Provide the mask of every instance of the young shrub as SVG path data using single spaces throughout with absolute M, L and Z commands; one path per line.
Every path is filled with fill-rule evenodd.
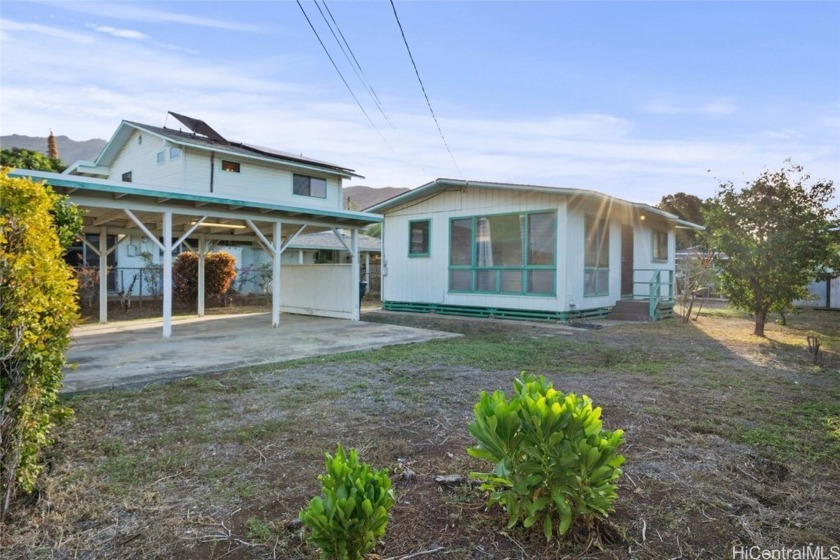
M 359 462 L 356 450 L 351 448 L 347 456 L 339 444 L 334 458 L 326 453 L 326 474 L 317 477 L 322 485 L 321 497 L 314 497 L 300 513 L 300 519 L 309 530 L 307 541 L 320 549 L 321 560 L 362 560 L 366 554 L 372 550 L 385 533 L 388 520 L 388 511 L 396 502 L 387 469 L 373 471 L 368 464 Z
M 56 205 L 66 205 L 66 200 L 56 196 L 49 188 L 22 178 L 9 178 L 5 169 L 0 174 L 0 390 L 2 397 L 0 414 L 0 526 L 18 490 L 31 492 L 42 469 L 39 456 L 41 449 L 51 443 L 50 434 L 55 422 L 70 411 L 59 403 L 58 394 L 62 382 L 65 351 L 70 341 L 70 329 L 77 316 L 76 283 L 72 270 L 64 261 L 61 240 L 71 241 L 82 221 L 77 209 L 71 205 L 55 213 Z
M 521 521 L 525 527 L 541 526 L 547 540 L 555 533 L 563 536 L 578 519 L 591 523 L 596 516 L 606 516 L 612 510 L 624 458 L 615 451 L 623 443 L 622 430 L 610 431 L 602 429 L 600 418 L 601 408 L 593 408 L 589 397 L 559 392 L 541 376 L 537 378 L 524 372 L 514 382 L 515 395 L 508 401 L 502 391 L 496 391 L 492 396 L 483 391 L 474 409 L 475 418 L 469 425 L 469 431 L 478 441 L 478 446 L 468 449 L 469 455 L 493 462 L 496 466 L 490 473 L 471 473 L 472 477 L 482 481 L 481 489 L 490 491 L 488 504 L 498 503 L 503 506 L 509 517 L 508 528 Z

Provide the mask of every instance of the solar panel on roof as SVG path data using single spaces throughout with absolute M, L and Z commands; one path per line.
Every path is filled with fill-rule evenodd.
M 169 111 L 169 113 L 193 132 L 204 136 L 210 139 L 227 143 L 227 140 L 223 137 L 205 122 L 204 121 Z

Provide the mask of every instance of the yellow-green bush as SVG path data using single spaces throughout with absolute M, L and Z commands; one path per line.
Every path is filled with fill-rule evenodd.
M 40 450 L 51 443 L 50 433 L 57 418 L 70 412 L 58 400 L 66 349 L 70 340 L 70 329 L 77 316 L 76 285 L 72 272 L 63 259 L 64 250 L 58 235 L 61 217 L 55 217 L 55 205 L 65 203 L 48 188 L 25 179 L 8 177 L 6 170 L 0 170 L 0 392 L 2 396 L 0 407 L 0 490 L 2 494 L 2 519 L 7 513 L 17 490 L 31 491 L 42 468 L 38 458 Z M 68 210 L 71 224 L 79 225 L 78 210 Z
M 593 408 L 589 397 L 559 392 L 542 376 L 538 377 L 524 373 L 514 381 L 515 393 L 509 401 L 500 390 L 491 395 L 483 391 L 474 409 L 475 419 L 469 425 L 469 431 L 478 441 L 478 446 L 467 449 L 470 455 L 493 462 L 496 467 L 490 473 L 470 473 L 482 483 L 481 489 L 489 492 L 489 503 L 502 505 L 509 516 L 508 528 L 521 521 L 524 527 L 541 527 L 548 540 L 555 533 L 565 535 L 577 520 L 589 522 L 612 511 L 624 456 L 618 454 L 617 449 L 623 442 L 623 430 L 610 431 L 602 428 L 599 408 Z

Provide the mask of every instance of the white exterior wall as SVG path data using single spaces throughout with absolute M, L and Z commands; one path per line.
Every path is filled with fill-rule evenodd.
M 343 209 L 342 180 L 340 176 L 314 170 L 298 169 L 284 166 L 280 163 L 264 162 L 234 155 L 219 153 L 212 155 L 209 151 L 180 146 L 152 134 L 135 131 L 110 166 L 109 180 L 120 180 L 123 173 L 132 171 L 132 182 L 142 186 L 152 185 L 161 189 L 233 199 L 312 208 Z M 295 173 L 312 177 L 322 178 L 327 181 L 326 198 L 295 195 L 293 191 L 293 177 Z M 240 173 L 222 171 L 222 160 L 240 163 Z M 180 148 L 181 154 L 179 158 L 170 160 L 170 151 L 172 147 Z M 164 151 L 164 163 L 157 163 L 157 156 L 160 151 Z M 211 175 L 211 160 L 213 171 Z
M 135 131 L 116 158 L 110 167 L 109 180 L 120 181 L 124 173 L 132 172 L 132 183 L 159 185 L 171 189 L 178 189 L 183 185 L 185 170 L 185 154 L 182 148 L 180 158 L 170 160 L 169 147 L 177 147 L 156 136 L 139 131 Z M 161 165 L 157 163 L 157 153 L 164 151 L 164 161 Z M 142 136 L 142 142 L 138 141 Z
M 343 264 L 328 265 L 314 265 L 281 266 L 281 284 L 282 288 L 281 307 L 282 312 L 337 318 L 352 319 L 354 303 L 354 298 L 358 298 L 358 286 L 354 287 L 352 266 Z
M 609 278 L 608 282 L 609 294 L 600 296 L 584 296 L 585 252 L 585 218 L 587 214 L 596 215 L 595 209 L 589 212 L 578 209 L 568 212 L 566 223 L 566 246 L 565 274 L 567 299 L 565 301 L 566 307 L 562 310 L 583 310 L 600 308 L 614 305 L 616 300 L 620 298 L 621 286 L 621 222 L 614 219 L 608 220 L 609 250 Z
M 634 228 L 634 267 L 637 271 L 634 275 L 634 296 L 648 297 L 650 293 L 650 282 L 654 273 L 651 270 L 675 270 L 676 234 L 675 227 L 665 222 L 656 222 L 650 223 L 646 221 L 637 223 Z M 665 231 L 668 235 L 668 260 L 653 260 L 654 231 Z M 663 283 L 668 281 L 667 275 L 663 272 L 660 279 Z M 667 287 L 662 287 L 663 295 L 667 295 Z
M 476 189 L 443 192 L 424 201 L 388 212 L 384 219 L 382 301 L 489 307 L 557 312 L 595 309 L 613 306 L 621 297 L 622 267 L 622 219 L 618 211 L 608 220 L 609 250 L 609 293 L 601 296 L 584 296 L 585 246 L 585 218 L 587 214 L 598 215 L 599 205 L 576 204 L 572 208 L 564 196 L 503 190 Z M 551 210 L 557 211 L 556 296 L 448 293 L 449 247 L 450 220 L 453 218 Z M 652 259 L 653 235 L 650 225 L 638 220 L 634 225 L 634 269 L 674 269 L 675 228 L 666 222 L 654 224 L 668 233 L 668 260 L 659 262 Z M 409 221 L 430 219 L 430 257 L 409 257 Z M 647 282 L 653 272 L 637 272 L 635 280 Z M 634 287 L 638 295 L 648 295 L 648 286 L 640 284 Z M 667 281 L 667 275 L 663 274 L 663 281 Z
M 455 191 L 444 192 L 428 200 L 388 213 L 385 218 L 383 246 L 383 301 L 393 301 L 553 311 L 562 311 L 565 294 L 563 286 L 558 287 L 556 296 L 542 296 L 448 293 L 449 245 L 450 220 L 454 218 L 539 211 L 557 211 L 558 224 L 565 218 L 565 204 L 560 198 L 539 193 L 514 192 L 501 190 L 477 189 L 463 192 Z M 430 257 L 409 257 L 409 221 L 430 219 Z M 564 235 L 561 227 L 558 232 L 557 279 L 563 279 Z

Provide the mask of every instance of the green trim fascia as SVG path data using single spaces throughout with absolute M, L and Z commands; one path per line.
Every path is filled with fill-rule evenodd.
M 10 177 L 27 178 L 46 181 L 51 186 L 70 188 L 100 193 L 130 195 L 146 198 L 162 198 L 181 201 L 236 206 L 252 209 L 262 209 L 275 211 L 307 214 L 327 217 L 358 220 L 367 223 L 381 223 L 385 219 L 380 215 L 365 212 L 337 211 L 306 207 L 276 205 L 265 203 L 201 195 L 123 186 L 112 184 L 103 180 L 86 181 L 79 179 L 71 179 L 64 175 L 37 171 L 17 169 L 9 173 Z
M 408 225 L 409 229 L 408 244 L 408 258 L 423 258 L 431 256 L 431 233 L 432 231 L 431 218 L 426 219 L 410 220 Z M 420 223 L 425 221 L 427 224 L 427 251 L 423 253 L 412 253 L 411 248 L 411 241 L 412 224 Z
M 569 312 L 560 312 L 503 308 L 438 304 L 411 302 L 405 302 L 383 301 L 382 308 L 389 311 L 424 313 L 433 313 L 443 315 L 465 316 L 483 318 L 493 318 L 519 320 L 544 321 L 557 321 L 566 323 L 572 320 L 587 318 L 606 318 L 611 308 L 605 307 Z

